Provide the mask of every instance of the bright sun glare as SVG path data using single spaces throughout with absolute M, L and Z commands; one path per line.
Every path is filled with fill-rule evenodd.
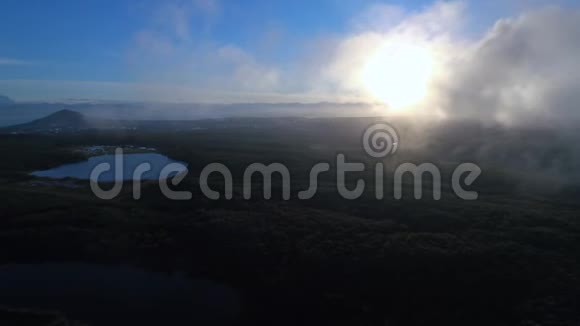
M 385 103 L 392 109 L 398 110 L 415 104 L 420 101 L 426 96 L 434 65 L 434 61 L 429 49 L 415 45 L 399 43 L 400 44 L 388 44 L 382 47 L 370 57 L 363 68 L 362 75 L 362 82 L 366 90 L 375 98 Z

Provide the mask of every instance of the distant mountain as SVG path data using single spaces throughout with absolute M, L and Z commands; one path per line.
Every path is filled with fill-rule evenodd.
M 374 105 L 361 103 L 247 103 L 225 104 L 173 103 L 136 103 L 122 102 L 72 103 L 18 102 L 14 104 L 0 107 L 0 127 L 8 126 L 25 123 L 48 115 L 62 109 L 72 110 L 84 114 L 86 118 L 91 120 L 124 121 L 157 121 L 168 120 L 175 121 L 238 118 L 278 118 L 297 117 L 301 118 L 348 117 L 375 116 L 379 112 L 387 111 Z M 112 127 L 107 123 L 100 126 L 104 128 Z
M 50 133 L 73 132 L 89 129 L 92 129 L 91 124 L 87 118 L 83 114 L 73 111 L 64 109 L 54 113 L 46 117 L 27 123 L 1 129 L 2 132 L 19 133 Z
M 15 104 L 15 102 L 13 100 L 6 96 L 2 95 L 0 95 L 0 106 L 7 106 Z

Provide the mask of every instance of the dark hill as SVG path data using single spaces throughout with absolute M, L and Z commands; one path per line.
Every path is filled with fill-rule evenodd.
M 7 106 L 15 104 L 15 102 L 13 100 L 6 96 L 0 94 L 0 106 Z
M 83 114 L 69 110 L 61 110 L 43 118 L 24 124 L 14 126 L 2 129 L 3 132 L 20 133 L 49 133 L 72 132 L 83 130 L 90 129 L 91 125 L 88 120 Z

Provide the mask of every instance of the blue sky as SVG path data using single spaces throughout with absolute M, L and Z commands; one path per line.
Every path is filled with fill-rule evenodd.
M 154 24 L 163 5 L 161 1 L 75 0 L 41 1 L 4 0 L 0 13 L 0 45 L 0 58 L 12 58 L 34 64 L 5 67 L 0 71 L 2 79 L 47 79 L 115 81 L 131 80 L 132 76 L 125 68 L 124 56 L 139 31 Z M 362 10 L 371 1 L 358 0 L 278 1 L 249 0 L 245 1 L 220 1 L 214 18 L 196 16 L 189 24 L 192 36 L 197 41 L 209 41 L 226 44 L 235 44 L 242 47 L 257 47 L 265 28 L 278 28 L 297 42 L 321 33 L 339 33 L 345 30 L 353 14 Z M 406 2 L 411 6 L 424 5 L 423 1 Z M 212 18 L 211 22 L 199 21 Z
M 115 98 L 134 98 L 136 94 L 130 94 L 131 85 L 157 85 L 189 87 L 198 91 L 207 87 L 212 91 L 233 91 L 250 93 L 305 92 L 304 79 L 316 74 L 312 69 L 305 73 L 303 67 L 321 65 L 331 58 L 344 39 L 361 31 L 357 24 L 373 13 L 374 8 L 390 12 L 393 7 L 402 12 L 398 20 L 404 20 L 433 6 L 433 1 L 302 0 L 285 1 L 277 0 L 182 0 L 166 1 L 144 0 L 123 1 L 117 0 L 71 0 L 49 1 L 3 0 L 0 14 L 0 92 L 18 99 L 55 99 L 72 97 Z M 459 16 L 470 17 L 470 23 L 462 27 L 462 38 L 482 34 L 500 17 L 512 15 L 538 5 L 538 1 L 493 1 L 483 2 L 465 2 L 466 9 Z M 243 80 L 259 79 L 251 88 Z M 182 89 L 175 92 L 182 95 L 188 91 Z M 81 85 L 75 90 L 75 81 Z M 91 94 L 90 85 L 96 86 Z

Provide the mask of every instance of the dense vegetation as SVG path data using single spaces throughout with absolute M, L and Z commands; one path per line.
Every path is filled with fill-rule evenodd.
M 284 162 L 292 172 L 293 193 L 307 188 L 309 167 L 322 160 L 332 163 L 337 152 L 345 153 L 350 161 L 362 160 L 372 167 L 373 162 L 359 149 L 360 129 L 367 121 L 351 122 L 340 120 L 330 127 L 320 121 L 315 127 L 296 123 L 291 127 L 249 128 L 246 123 L 236 127 L 201 129 L 173 132 L 161 129 L 148 131 L 89 131 L 72 135 L 0 135 L 0 261 L 87 261 L 131 264 L 161 271 L 180 271 L 229 283 L 244 292 L 246 305 L 241 324 L 448 325 L 576 325 L 579 321 L 580 222 L 573 183 L 554 190 L 521 191 L 530 184 L 492 160 L 480 160 L 486 171 L 477 185 L 481 199 L 469 203 L 456 198 L 445 183 L 443 201 L 413 200 L 408 186 L 405 199 L 398 202 L 388 195 L 377 201 L 371 191 L 353 202 L 338 198 L 330 172 L 321 179 L 321 190 L 312 201 L 281 200 L 280 191 L 274 191 L 274 200 L 242 200 L 240 183 L 244 168 L 252 162 Z M 76 148 L 93 145 L 128 145 L 154 147 L 164 154 L 189 164 L 191 174 L 177 187 L 194 192 L 192 201 L 175 202 L 164 198 L 155 182 L 146 184 L 142 200 L 133 201 L 129 184 L 119 198 L 109 201 L 97 200 L 85 183 L 73 180 L 57 182 L 32 178 L 27 173 L 82 159 Z M 235 176 L 234 200 L 210 201 L 201 194 L 198 183 L 199 172 L 208 162 L 224 162 Z M 437 151 L 448 145 L 449 139 L 434 139 L 436 146 L 400 152 L 394 160 L 418 162 L 435 161 L 445 170 L 461 157 L 474 157 L 467 151 L 456 151 L 437 161 Z M 221 187 L 220 178 L 215 178 L 213 186 Z M 369 185 L 373 176 L 364 174 Z

